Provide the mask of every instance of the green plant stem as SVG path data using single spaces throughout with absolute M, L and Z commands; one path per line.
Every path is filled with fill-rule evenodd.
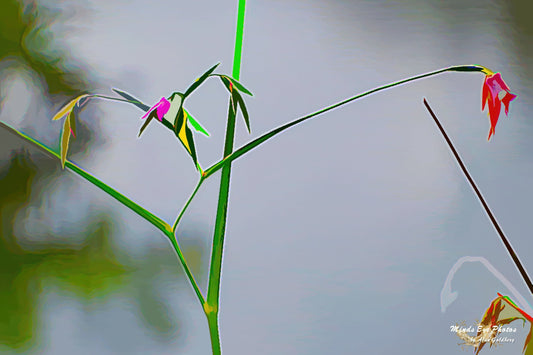
M 186 210 L 192 201 L 199 189 L 205 179 L 203 176 L 201 176 L 193 192 L 180 212 L 172 228 L 173 233 L 177 230 L 177 227 Z
M 83 178 L 99 188 L 142 217 L 164 233 L 171 231 L 170 225 L 152 213 L 131 200 L 84 170 L 71 162 L 67 160 L 65 166 Z M 0 122 L 0 127 L 4 128 L 11 133 L 24 139 L 54 158 L 61 159 L 60 155 L 44 144 L 15 129 L 3 122 Z
M 187 276 L 190 282 L 201 305 L 203 306 L 205 305 L 205 301 L 203 296 L 196 281 L 195 280 L 193 275 L 189 268 L 187 263 L 175 236 L 173 232 L 166 232 L 165 234 L 170 241 L 174 249 Z
M 218 320 L 218 311 L 217 313 L 206 311 L 206 315 L 207 317 L 210 334 L 213 355 L 219 355 L 222 353 L 221 350 L 220 338 Z
M 448 136 L 438 119 L 425 99 L 424 98 L 423 102 L 440 131 L 448 145 L 460 167 L 486 212 L 506 249 L 522 277 L 532 295 L 533 295 L 533 284 L 531 280 L 506 236 L 504 234 L 496 219 L 475 183 Z
M 476 65 L 463 65 L 461 66 L 453 66 L 422 74 L 378 87 L 354 96 L 332 105 L 292 121 L 269 132 L 261 136 L 246 144 L 210 167 L 205 170 L 205 177 L 208 177 L 216 172 L 220 169 L 276 135 L 291 127 L 303 122 L 314 117 L 327 112 L 356 100 L 377 92 L 420 79 L 425 78 L 449 71 L 482 72 L 486 68 Z
M 96 186 L 142 217 L 164 233 L 171 242 L 178 256 L 186 274 L 201 304 L 204 305 L 205 301 L 180 249 L 172 229 L 169 224 L 134 202 L 98 179 L 92 175 L 71 162 L 67 160 L 65 163 L 65 167 L 71 170 Z M 0 121 L 0 127 L 2 127 L 11 133 L 24 139 L 39 149 L 45 152 L 49 155 L 60 160 L 60 155 L 55 152 L 44 144 Z M 187 205 L 191 202 L 189 201 Z
M 204 309 L 207 317 L 210 333 L 213 354 L 217 355 L 221 354 L 218 318 L 219 307 L 220 288 L 222 265 L 224 240 L 229 196 L 231 169 L 231 164 L 227 164 L 222 170 L 214 234 L 213 239 L 209 277 L 207 299 L 206 305 Z M 246 0 L 239 0 L 234 52 L 232 76 L 235 80 L 240 80 L 240 72 Z M 235 131 L 235 117 L 236 113 L 230 99 L 227 123 L 223 158 L 229 156 L 233 151 Z M 202 176 L 206 179 L 205 172 Z

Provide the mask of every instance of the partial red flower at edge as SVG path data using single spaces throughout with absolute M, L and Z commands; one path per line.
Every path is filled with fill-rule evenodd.
M 518 96 L 513 94 L 503 80 L 500 73 L 486 73 L 486 75 L 482 89 L 482 112 L 485 108 L 485 104 L 488 104 L 488 114 L 491 125 L 489 132 L 488 141 L 495 132 L 495 128 L 501 111 L 501 103 L 504 104 L 506 116 L 508 113 L 510 102 Z
M 479 324 L 483 329 L 477 333 L 476 337 L 471 338 L 477 342 L 474 349 L 474 354 L 478 354 L 487 342 L 492 348 L 493 344 L 492 340 L 500 333 L 496 329 L 500 327 L 511 323 L 517 320 L 522 320 L 525 326 L 526 322 L 530 322 L 530 328 L 524 344 L 523 351 L 524 355 L 529 355 L 533 353 L 532 348 L 528 347 L 530 341 L 533 333 L 533 317 L 531 316 L 521 309 L 508 297 L 498 293 L 498 297 L 492 301 L 489 307 L 483 316 L 482 320 Z

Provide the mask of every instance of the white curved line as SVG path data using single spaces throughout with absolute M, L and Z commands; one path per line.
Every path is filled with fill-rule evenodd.
M 465 262 L 480 262 L 510 291 L 513 296 L 513 300 L 517 303 L 522 310 L 531 315 L 533 315 L 533 309 L 522 295 L 518 291 L 488 260 L 483 257 L 463 256 L 452 267 L 449 272 L 442 290 L 440 299 L 441 303 L 441 312 L 444 313 L 447 307 L 459 296 L 457 291 L 452 292 L 451 287 L 451 282 L 455 274 Z

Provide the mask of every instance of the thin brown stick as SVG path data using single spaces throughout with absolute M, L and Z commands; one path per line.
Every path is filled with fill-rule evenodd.
M 439 129 L 446 141 L 455 158 L 478 198 L 484 208 L 499 236 L 524 280 L 530 291 L 533 295 L 533 284 L 525 269 L 522 265 L 516 253 L 500 227 L 494 216 L 469 173 L 467 169 L 442 126 L 434 113 L 425 98 L 424 98 L 423 102 Z

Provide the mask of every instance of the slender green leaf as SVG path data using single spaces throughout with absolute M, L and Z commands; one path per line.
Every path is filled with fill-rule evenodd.
M 90 96 L 91 95 L 85 94 L 84 94 L 77 97 L 61 108 L 59 112 L 51 119 L 53 120 L 57 120 L 61 118 L 71 112 L 75 105 L 83 98 Z
M 177 115 L 176 124 L 177 129 L 174 131 L 177 137 L 183 145 L 193 160 L 198 169 L 197 157 L 192 133 L 187 124 L 187 114 L 184 113 L 182 108 L 180 107 Z
M 76 121 L 74 112 L 74 108 L 73 110 L 71 110 L 67 118 L 69 121 L 70 119 L 70 128 L 73 136 L 76 137 L 77 133 L 76 126 Z
M 237 110 L 237 104 L 241 108 L 246 126 L 247 126 L 248 132 L 251 133 L 250 127 L 249 116 L 248 112 L 244 103 L 244 101 L 238 90 L 236 90 L 227 76 L 220 76 L 221 80 L 231 95 L 231 105 L 236 116 Z
M 66 118 L 68 119 L 65 119 L 61 136 L 61 142 L 60 149 L 61 161 L 62 169 L 64 169 L 68 150 L 71 132 L 70 131 L 71 128 L 70 123 L 70 119 Z
M 236 103 L 240 106 L 247 129 L 249 133 L 251 133 L 249 117 L 249 115 L 243 99 L 239 92 L 240 91 L 235 90 L 234 89 L 232 94 Z
M 212 67 L 201 76 L 195 80 L 195 82 L 185 91 L 184 98 L 188 96 L 189 95 L 203 83 L 213 72 L 220 64 L 221 63 L 218 63 Z
M 227 76 L 220 76 L 220 78 L 222 82 L 230 94 L 230 106 L 232 109 L 234 114 L 236 114 L 237 102 L 234 98 L 233 92 L 237 90 L 233 90 L 232 85 Z
M 127 93 L 123 91 L 113 88 L 114 89 L 111 89 L 124 98 L 128 100 L 134 101 L 136 101 L 131 103 L 138 107 L 142 110 L 146 112 L 149 111 L 150 108 L 151 107 L 143 103 L 139 100 L 135 98 Z
M 208 137 L 210 136 L 209 132 L 198 122 L 193 118 L 187 110 L 183 109 L 184 111 L 188 116 L 189 121 L 191 125 L 196 131 L 201 133 Z
M 64 166 L 72 170 L 72 171 L 102 190 L 139 215 L 152 224 L 161 231 L 166 234 L 172 233 L 172 227 L 160 218 L 142 207 L 92 175 L 66 159 Z M 0 126 L 13 134 L 22 138 L 39 149 L 45 152 L 51 157 L 61 159 L 61 156 L 55 151 L 44 144 L 23 133 L 18 131 L 5 123 L 0 121 Z
M 155 109 L 154 111 L 151 112 L 146 119 L 145 123 L 142 126 L 139 132 L 138 137 L 142 136 L 141 135 L 148 125 L 153 119 L 157 114 Z
M 240 91 L 250 96 L 253 96 L 253 94 L 240 83 L 240 82 L 233 78 L 229 76 L 221 74 L 213 74 L 214 76 L 218 76 L 221 78 L 223 77 L 232 82 L 233 85 Z

